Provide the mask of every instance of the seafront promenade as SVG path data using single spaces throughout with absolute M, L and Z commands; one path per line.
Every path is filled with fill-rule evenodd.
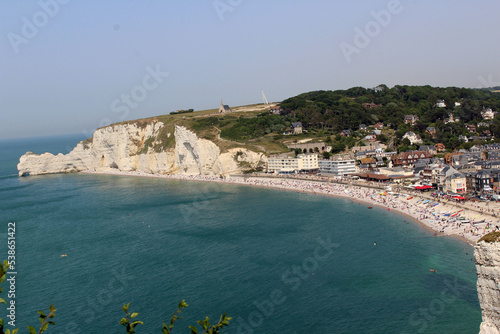
M 471 244 L 475 244 L 477 240 L 487 233 L 497 230 L 500 226 L 499 219 L 496 217 L 500 211 L 500 207 L 495 203 L 494 207 L 483 204 L 461 204 L 443 200 L 434 199 L 428 194 L 406 192 L 390 194 L 385 190 L 387 185 L 382 186 L 371 184 L 364 185 L 360 182 L 352 183 L 341 180 L 337 182 L 326 178 L 306 177 L 297 178 L 293 177 L 271 177 L 256 175 L 233 175 L 226 177 L 191 175 L 164 175 L 133 172 L 111 171 L 87 172 L 81 172 L 88 174 L 101 174 L 148 177 L 190 181 L 198 181 L 227 183 L 279 189 L 283 190 L 346 198 L 372 206 L 378 206 L 391 211 L 395 211 L 405 215 L 433 231 L 435 236 L 448 235 L 457 237 Z

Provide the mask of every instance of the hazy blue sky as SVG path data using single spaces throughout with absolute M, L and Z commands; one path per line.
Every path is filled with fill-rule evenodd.
M 221 100 L 232 106 L 261 102 L 261 89 L 270 101 L 279 101 L 303 92 L 321 89 L 345 89 L 354 86 L 372 87 L 382 83 L 392 86 L 396 84 L 477 87 L 490 83 L 500 85 L 500 1 L 418 0 L 359 0 L 355 1 L 309 0 L 210 0 L 203 1 L 55 0 L 28 1 L 0 0 L 0 138 L 24 137 L 57 134 L 84 133 L 89 136 L 97 127 L 110 123 L 168 113 L 173 110 L 217 108 Z

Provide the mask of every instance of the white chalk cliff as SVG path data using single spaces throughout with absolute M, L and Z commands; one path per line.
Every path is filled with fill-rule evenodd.
M 480 334 L 500 334 L 500 241 L 492 242 L 479 241 L 475 248 L 474 253 L 478 277 L 477 286 L 479 300 L 482 312 L 482 322 L 480 328 Z
M 234 148 L 222 153 L 219 147 L 214 143 L 208 140 L 199 138 L 195 133 L 182 126 L 175 126 L 175 133 L 167 133 L 167 137 L 175 136 L 175 147 L 168 149 L 154 149 L 165 139 L 158 136 L 164 127 L 163 123 L 159 121 L 153 121 L 144 126 L 133 123 L 111 125 L 95 131 L 91 141 L 80 142 L 72 151 L 67 154 L 54 155 L 49 153 L 39 154 L 28 152 L 21 157 L 17 167 L 20 176 L 74 172 L 81 171 L 108 171 L 112 170 L 127 171 L 134 171 L 156 174 L 222 175 L 241 172 L 245 168 L 254 168 L 264 163 L 268 160 L 264 154 L 251 151 L 245 148 Z

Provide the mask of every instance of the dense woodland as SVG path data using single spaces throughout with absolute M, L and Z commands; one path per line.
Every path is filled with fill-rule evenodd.
M 286 99 L 280 104 L 284 111 L 279 115 L 271 115 L 264 113 L 254 118 L 241 118 L 235 123 L 223 129 L 221 135 L 229 139 L 240 140 L 256 138 L 273 133 L 280 134 L 289 129 L 291 123 L 300 121 L 311 135 L 315 135 L 319 137 L 332 136 L 340 142 L 338 135 L 342 130 L 352 129 L 354 138 L 362 139 L 365 135 L 358 131 L 360 123 L 370 126 L 380 122 L 384 124 L 386 129 L 394 129 L 389 135 L 386 130 L 381 138 L 396 149 L 402 150 L 415 148 L 399 140 L 408 131 L 412 131 L 421 136 L 425 144 L 443 143 L 449 150 L 473 145 L 457 140 L 460 135 L 471 136 L 465 125 L 484 122 L 481 115 L 482 107 L 491 108 L 495 111 L 500 111 L 500 93 L 485 89 L 472 89 L 451 87 L 445 88 L 426 86 L 397 86 L 390 88 L 385 85 L 381 85 L 373 89 L 355 87 L 345 90 L 308 92 Z M 487 121 L 489 126 L 478 126 L 476 135 L 487 134 L 500 139 L 500 116 L 496 116 L 494 120 Z M 404 123 L 404 118 L 408 113 L 419 116 L 419 121 L 413 126 Z M 453 114 L 460 122 L 445 124 L 449 114 Z M 425 131 L 428 126 L 436 128 L 436 134 L 432 135 Z M 446 107 L 438 108 L 436 104 L 438 100 L 444 100 Z M 373 103 L 381 106 L 369 108 L 365 103 Z M 455 106 L 455 102 L 459 102 L 461 106 Z

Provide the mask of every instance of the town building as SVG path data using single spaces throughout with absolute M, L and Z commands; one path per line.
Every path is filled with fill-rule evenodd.
M 337 176 L 345 176 L 351 174 L 356 173 L 355 159 L 337 160 L 328 159 L 330 160 L 323 159 L 325 160 L 319 160 L 319 169 L 322 174 L 331 174 Z
M 447 166 L 445 167 L 440 169 L 436 171 L 435 178 L 435 182 L 437 185 L 439 190 L 443 191 L 444 185 L 445 187 L 446 178 L 450 176 L 455 173 L 459 173 L 460 172 L 456 169 L 452 167 Z
M 360 163 L 358 167 L 359 167 L 360 171 L 371 171 L 375 170 L 378 166 L 377 165 L 377 159 L 373 157 L 365 157 L 360 160 Z
M 481 136 L 472 136 L 468 139 L 471 141 L 487 141 L 492 139 L 491 136 L 483 135 L 479 135 Z
M 367 145 L 363 146 L 355 146 L 351 148 L 351 152 L 355 153 L 357 152 L 370 151 L 378 149 L 384 150 L 388 147 L 386 145 L 379 143 L 375 143 L 369 142 L 371 143 L 367 143 Z
M 483 118 L 483 119 L 487 120 L 491 120 L 495 117 L 496 113 L 494 112 L 493 112 L 492 108 L 485 108 L 483 105 L 483 111 L 482 109 L 481 114 Z
M 376 135 L 370 134 L 366 136 L 362 139 L 370 142 L 375 142 L 377 138 Z
M 492 188 L 493 184 L 493 180 L 491 176 L 489 171 L 485 170 L 480 170 L 480 171 L 467 174 L 467 187 L 471 190 L 475 191 L 476 193 L 480 193 L 484 191 L 489 191 L 493 190 Z
M 410 131 L 406 133 L 405 134 L 402 138 L 402 140 L 406 138 L 410 141 L 411 145 L 419 143 L 423 143 L 423 142 L 420 136 L 411 131 Z
M 283 111 L 283 109 L 279 106 L 271 106 L 270 109 L 270 114 L 274 114 L 278 115 L 282 113 Z
M 432 135 L 436 134 L 436 130 L 435 127 L 427 127 L 426 130 L 426 132 Z
M 434 185 L 434 186 L 438 184 L 438 174 L 442 169 L 441 165 L 434 163 L 429 163 L 431 164 L 426 164 L 422 170 L 420 171 L 419 175 L 421 183 L 426 184 L 430 184 Z M 418 160 L 420 161 L 424 160 L 423 158 L 422 160 Z
M 387 158 L 391 158 L 397 153 L 395 152 L 387 152 L 383 149 L 379 147 L 376 148 L 372 150 L 362 151 L 361 151 L 354 153 L 354 157 L 356 160 L 360 160 L 364 158 L 370 157 L 374 157 L 382 159 L 385 157 Z
M 343 130 L 340 132 L 340 136 L 346 137 L 350 137 L 351 135 L 351 130 L 349 129 L 345 129 L 347 130 Z
M 271 173 L 285 174 L 304 173 L 311 173 L 318 172 L 319 168 L 318 159 L 318 154 L 300 154 L 295 157 L 284 155 L 277 156 L 273 156 L 269 157 L 268 162 L 268 166 L 267 170 Z
M 500 169 L 491 169 L 493 170 L 489 170 L 491 178 L 494 184 L 489 186 L 493 188 L 493 189 L 498 191 L 498 190 L 500 186 Z
M 459 156 L 465 154 L 461 152 L 452 152 L 454 153 L 449 153 L 445 154 L 445 160 L 446 164 L 450 165 L 454 165 L 453 164 L 456 158 L 454 157 Z
M 490 160 L 486 161 L 480 161 L 482 162 L 482 166 L 481 169 L 500 169 L 500 161 L 498 160 Z
M 419 151 L 426 151 L 434 155 L 435 154 L 437 154 L 437 150 L 435 146 L 430 145 L 421 145 L 418 147 Z
M 394 157 L 393 162 L 394 166 L 410 166 L 414 165 L 415 162 L 421 159 L 428 159 L 434 156 L 430 153 L 426 151 L 410 151 L 408 152 L 403 152 L 399 154 Z
M 437 143 L 437 144 L 433 146 L 436 148 L 437 152 L 442 152 L 446 151 L 446 149 L 445 145 L 441 143 Z
M 490 126 L 490 122 L 478 122 L 477 125 L 478 129 L 480 127 L 486 127 L 486 128 Z
M 470 133 L 476 133 L 476 126 L 473 124 L 466 124 L 465 126 Z
M 438 100 L 436 104 L 436 107 L 441 108 L 445 108 L 446 106 L 445 101 L 443 100 Z
M 416 123 L 419 119 L 417 115 L 413 115 L 409 114 L 410 115 L 405 115 L 404 122 L 406 124 L 408 124 L 415 125 Z
M 460 118 L 456 117 L 454 117 L 453 113 L 448 114 L 448 117 L 444 119 L 444 121 L 445 124 L 459 122 L 460 120 Z
M 291 125 L 291 127 L 293 134 L 301 134 L 303 131 L 303 127 L 301 122 L 293 122 Z
M 462 173 L 456 172 L 457 173 L 453 173 L 447 177 L 446 177 L 444 186 L 443 191 L 446 193 L 463 193 L 467 192 L 466 180 L 466 176 Z

